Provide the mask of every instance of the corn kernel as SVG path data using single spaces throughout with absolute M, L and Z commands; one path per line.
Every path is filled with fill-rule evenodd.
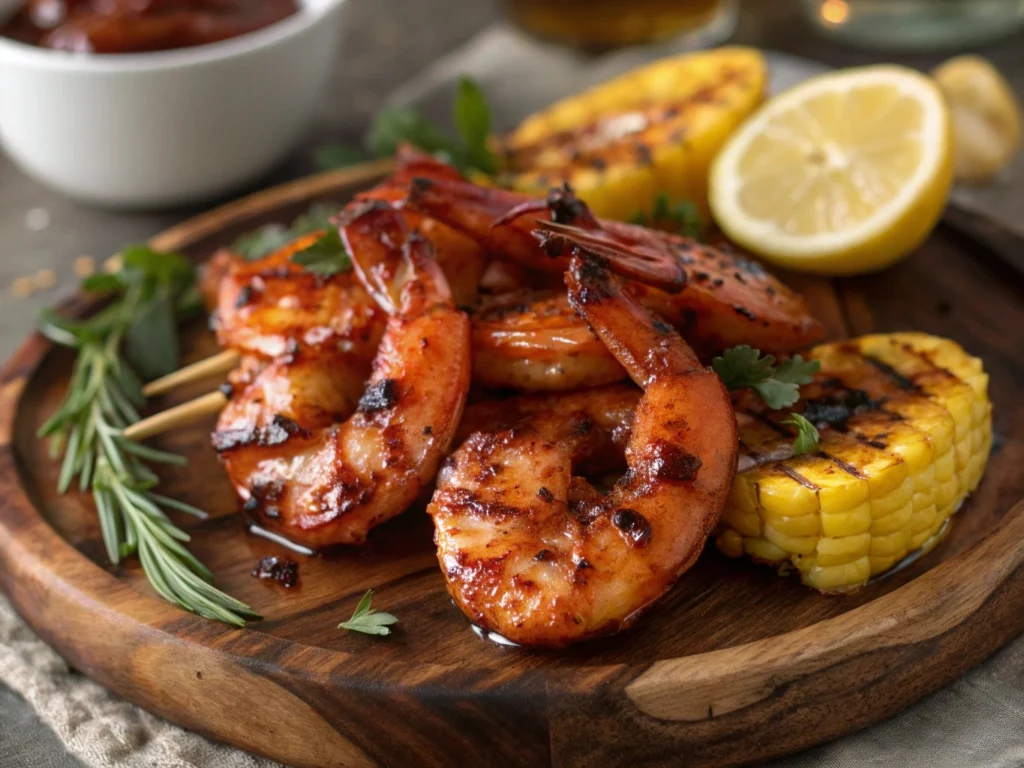
M 795 536 L 789 536 L 773 527 L 773 524 L 766 523 L 764 527 L 764 538 L 778 547 L 788 553 L 803 554 L 808 554 L 815 551 L 817 540 L 816 536 L 803 537 Z
M 846 512 L 837 512 L 826 514 L 822 513 L 821 520 L 822 530 L 825 536 L 838 537 L 852 536 L 866 532 L 870 529 L 871 521 L 871 504 L 866 502 Z
M 718 535 L 716 539 L 716 546 L 722 553 L 730 557 L 739 557 L 743 555 L 743 539 L 737 532 L 728 528 L 724 528 Z
M 745 538 L 743 541 L 745 551 L 748 555 L 756 560 L 771 563 L 777 563 L 783 561 L 788 560 L 789 553 L 767 540 L 760 538 Z
M 837 565 L 849 562 L 867 555 L 870 547 L 871 537 L 869 533 L 855 535 L 836 538 L 826 537 L 819 539 L 817 549 L 817 562 L 823 566 Z
M 824 592 L 833 591 L 851 586 L 865 583 L 870 576 L 870 564 L 866 556 L 848 563 L 830 566 L 819 566 L 811 570 L 804 575 L 804 582 L 814 588 Z

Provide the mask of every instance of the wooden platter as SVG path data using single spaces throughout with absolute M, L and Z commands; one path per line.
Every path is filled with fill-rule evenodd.
M 221 741 L 298 766 L 439 765 L 669 765 L 720 766 L 754 762 L 830 740 L 884 718 L 968 670 L 1024 629 L 1024 411 L 1019 400 L 1024 365 L 1017 334 L 1024 325 L 1024 278 L 962 233 L 943 224 L 911 259 L 882 274 L 838 281 L 791 276 L 835 337 L 874 331 L 916 329 L 951 337 L 985 360 L 994 407 L 995 445 L 985 479 L 958 514 L 948 537 L 929 555 L 847 597 L 823 597 L 746 561 L 729 561 L 710 547 L 659 607 L 628 633 L 558 652 L 528 652 L 481 639 L 449 600 L 434 556 L 429 519 L 416 509 L 375 531 L 368 546 L 305 559 L 246 532 L 226 478 L 217 465 L 204 425 L 166 436 L 156 444 L 189 456 L 190 467 L 165 473 L 164 492 L 211 511 L 208 521 L 181 521 L 194 534 L 193 550 L 214 572 L 218 585 L 267 616 L 242 631 L 186 614 L 156 598 L 134 562 L 112 570 L 105 561 L 91 497 L 55 494 L 57 467 L 34 434 L 63 393 L 71 358 L 37 335 L 28 340 L 0 374 L 0 585 L 35 631 L 79 670 L 156 714 Z M 191 220 L 154 238 L 153 244 L 201 259 L 259 223 L 290 220 L 315 200 L 343 201 L 382 173 L 378 165 L 329 173 L 268 190 Z M 382 640 L 336 629 L 370 586 L 377 590 L 375 606 L 400 616 L 396 634 Z M 288 554 L 300 561 L 300 586 L 290 591 L 250 576 L 257 560 L 265 554 Z M 185 331 L 186 352 L 195 359 L 213 352 L 212 336 L 198 323 Z M 209 382 L 153 405 L 161 408 L 210 388 Z M 75 296 L 63 309 L 74 314 L 89 311 L 89 300 Z

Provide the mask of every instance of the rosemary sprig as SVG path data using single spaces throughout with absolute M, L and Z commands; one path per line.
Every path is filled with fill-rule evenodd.
M 77 355 L 66 396 L 54 414 L 39 430 L 40 437 L 50 437 L 53 456 L 64 455 L 57 485 L 61 493 L 68 491 L 77 476 L 79 491 L 92 490 L 107 556 L 113 564 L 137 553 L 146 577 L 162 597 L 186 610 L 238 626 L 260 617 L 247 606 L 212 586 L 212 574 L 183 546 L 191 537 L 172 522 L 164 510 L 174 510 L 204 518 L 204 511 L 154 492 L 158 479 L 147 463 L 184 464 L 185 458 L 125 438 L 123 429 L 140 418 L 138 411 L 144 404 L 141 380 L 122 352 L 133 359 L 133 349 L 147 349 L 143 362 L 152 376 L 177 366 L 177 347 L 174 335 L 177 318 L 191 309 L 195 290 L 191 265 L 179 255 L 158 253 L 142 245 L 123 251 L 124 266 L 116 274 L 97 276 L 86 281 L 86 286 L 115 296 L 105 309 L 85 321 L 63 319 L 50 310 L 43 313 L 41 331 L 54 342 L 76 349 Z

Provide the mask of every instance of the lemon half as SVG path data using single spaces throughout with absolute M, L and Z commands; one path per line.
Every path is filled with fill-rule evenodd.
M 949 110 L 937 85 L 928 77 L 904 67 L 883 65 L 845 70 L 812 78 L 772 99 L 737 130 L 713 162 L 710 177 L 710 208 L 721 229 L 734 241 L 773 262 L 791 269 L 826 274 L 853 274 L 883 268 L 907 254 L 927 236 L 942 213 L 952 180 L 952 146 Z

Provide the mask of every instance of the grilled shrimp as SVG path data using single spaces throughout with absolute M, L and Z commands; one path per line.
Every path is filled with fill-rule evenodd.
M 385 202 L 373 201 L 353 206 L 342 214 L 339 231 L 353 262 L 358 281 L 389 317 L 365 389 L 359 371 L 335 364 L 331 356 L 277 360 L 265 369 L 223 412 L 212 440 L 245 507 L 262 525 L 312 548 L 337 543 L 360 544 L 372 527 L 404 511 L 433 478 L 458 426 L 470 382 L 469 320 L 456 307 L 427 240 L 406 230 L 401 216 Z
M 270 359 L 302 349 L 305 353 L 330 354 L 340 351 L 346 355 L 345 364 L 357 366 L 366 375 L 388 318 L 352 272 L 342 272 L 327 277 L 309 272 L 290 258 L 316 242 L 326 231 L 316 231 L 301 237 L 261 259 L 249 262 L 225 249 L 215 254 L 205 272 L 202 289 L 208 305 L 214 308 L 214 323 L 219 344 L 250 354 Z M 444 273 L 457 305 L 469 306 L 476 302 L 479 279 L 486 263 L 484 252 L 472 238 L 424 215 L 410 211 L 401 213 L 408 230 L 416 230 L 432 243 L 437 262 Z M 396 202 L 404 198 L 408 181 L 413 173 L 459 180 L 459 172 L 429 157 L 408 150 L 399 157 L 399 169 L 377 186 L 358 195 L 357 199 Z
M 626 472 L 604 495 L 579 474 L 587 461 L 617 442 L 599 411 L 585 404 L 571 409 L 558 403 L 548 410 L 530 414 L 512 428 L 474 434 L 446 461 L 428 511 L 433 518 L 439 560 L 452 598 L 472 621 L 521 645 L 559 646 L 624 628 L 669 589 L 698 556 L 725 503 L 737 463 L 737 428 L 729 396 L 719 377 L 702 366 L 690 347 L 668 326 L 650 316 L 609 273 L 604 260 L 575 255 L 567 277 L 571 303 L 643 390 L 624 449 Z
M 625 371 L 592 331 L 579 318 L 569 304 L 564 290 L 534 290 L 524 289 L 484 298 L 472 314 L 473 364 L 473 380 L 485 386 L 530 391 L 563 391 L 620 381 L 627 377 Z
M 213 268 L 222 270 L 223 275 L 216 286 L 214 324 L 219 344 L 245 353 L 271 359 L 302 349 L 306 353 L 344 353 L 366 375 L 387 321 L 387 315 L 368 294 L 353 271 L 341 272 L 326 278 L 308 271 L 291 260 L 291 256 L 315 243 L 325 232 L 317 231 L 303 236 L 261 259 L 249 262 L 226 252 L 215 257 Z
M 531 235 L 539 218 L 589 231 L 588 247 L 619 263 L 630 260 L 640 265 L 627 286 L 644 304 L 675 325 L 697 352 L 706 357 L 737 344 L 751 344 L 766 352 L 785 353 L 810 345 L 822 335 L 822 325 L 810 315 L 805 300 L 752 261 L 727 248 L 701 244 L 693 240 L 623 223 L 595 219 L 585 205 L 566 188 L 553 190 L 546 201 L 530 199 L 519 194 L 444 178 L 413 179 L 405 205 L 475 237 L 487 251 L 535 269 L 561 273 L 568 263 L 565 257 L 555 258 L 539 247 Z M 680 266 L 688 280 L 685 290 L 666 293 L 657 282 L 645 278 L 646 266 L 656 264 L 663 270 L 665 259 Z M 574 233 L 574 237 L 584 237 L 582 230 Z

